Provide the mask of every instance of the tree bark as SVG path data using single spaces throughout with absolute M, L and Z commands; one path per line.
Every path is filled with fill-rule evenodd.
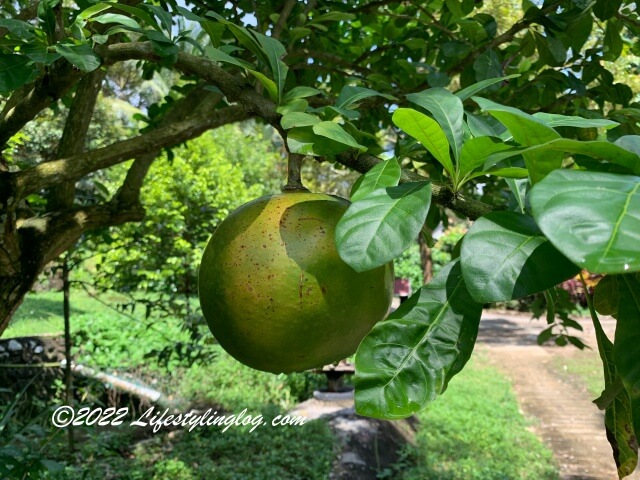
M 433 264 L 431 254 L 431 250 L 428 246 L 427 243 L 422 235 L 418 236 L 419 247 L 419 251 L 421 259 L 421 264 L 423 272 L 423 284 L 427 284 L 432 280 L 433 276 Z

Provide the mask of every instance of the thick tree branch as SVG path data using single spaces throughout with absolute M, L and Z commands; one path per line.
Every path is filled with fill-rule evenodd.
M 80 80 L 70 108 L 61 139 L 56 152 L 56 158 L 63 158 L 82 153 L 84 151 L 87 134 L 101 86 L 106 74 L 106 70 L 95 70 L 84 77 Z M 70 208 L 73 204 L 75 193 L 75 179 L 55 186 L 51 190 L 47 204 L 47 210 L 52 211 Z
M 152 131 L 130 139 L 124 140 L 96 150 L 62 159 L 42 163 L 28 170 L 13 173 L 17 190 L 15 198 L 23 198 L 28 195 L 68 180 L 76 180 L 89 173 L 106 168 L 138 156 L 180 143 L 198 136 L 207 130 L 246 119 L 250 116 L 242 105 L 228 107 L 211 114 L 201 114 L 192 116 L 187 119 Z
M 465 215 L 473 220 L 496 209 L 494 207 L 479 201 L 465 197 L 459 194 L 455 194 L 445 185 L 432 181 L 432 199 L 438 204 Z M 382 161 L 374 156 L 366 154 L 357 155 L 356 151 L 351 150 L 337 155 L 336 160 L 340 163 L 353 169 L 361 173 L 365 173 L 377 164 Z M 402 183 L 421 181 L 431 181 L 418 173 L 403 169 L 400 181 Z
M 33 258 L 39 264 L 31 266 L 39 272 L 48 263 L 53 260 L 77 242 L 81 235 L 87 230 L 141 220 L 144 216 L 144 209 L 138 205 L 125 210 L 115 202 L 107 202 L 106 204 L 96 205 L 50 213 L 40 217 L 34 217 L 17 222 L 18 230 L 23 244 L 28 244 L 39 253 L 39 258 Z
M 7 141 L 42 110 L 56 101 L 69 91 L 76 81 L 82 77 L 85 73 L 72 66 L 66 59 L 61 59 L 53 63 L 45 75 L 41 77 L 32 84 L 26 85 L 14 92 L 7 102 L 0 116 L 0 151 L 4 149 Z
M 140 192 L 149 169 L 151 165 L 160 152 L 159 149 L 138 156 L 129 169 L 123 183 L 112 201 L 121 208 L 129 209 L 140 205 Z M 175 105 L 159 124 L 160 128 L 169 126 L 173 123 L 185 120 L 192 115 L 206 114 L 213 111 L 214 107 L 221 100 L 221 95 L 204 91 L 204 85 L 200 85 L 179 101 Z
M 237 102 L 243 107 L 248 116 L 256 115 L 262 118 L 285 136 L 280 123 L 280 116 L 276 111 L 274 103 L 262 96 L 243 80 L 235 77 L 209 59 L 202 57 L 180 52 L 174 68 L 186 74 L 195 75 L 208 82 L 215 84 L 224 94 L 230 102 Z M 155 53 L 149 42 L 117 44 L 98 49 L 97 53 L 102 56 L 106 64 L 128 60 L 144 60 L 158 62 L 162 59 Z

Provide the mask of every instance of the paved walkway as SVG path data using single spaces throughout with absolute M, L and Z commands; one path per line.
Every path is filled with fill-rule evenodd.
M 561 478 L 567 480 L 606 480 L 618 478 L 610 447 L 606 439 L 603 413 L 592 403 L 593 395 L 573 382 L 568 383 L 558 370 L 556 357 L 565 357 L 575 355 L 596 355 L 594 331 L 590 323 L 582 321 L 585 331 L 582 337 L 594 350 L 581 352 L 573 347 L 541 347 L 536 344 L 536 336 L 544 327 L 544 320 L 531 321 L 529 316 L 492 313 L 485 313 L 481 325 L 478 348 L 487 351 L 491 362 L 512 380 L 521 409 L 526 416 L 533 420 L 532 430 L 553 450 L 560 467 Z M 605 330 L 612 333 L 615 327 L 614 319 L 603 321 Z M 637 471 L 630 479 L 640 479 L 640 475 Z

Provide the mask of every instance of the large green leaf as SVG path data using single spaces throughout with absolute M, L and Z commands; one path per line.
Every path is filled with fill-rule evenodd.
M 356 271 L 366 271 L 385 264 L 399 255 L 415 241 L 425 221 L 431 201 L 431 182 L 413 182 L 391 187 L 377 189 L 351 204 L 337 225 L 335 233 L 336 243 L 340 257 Z
M 463 123 L 464 111 L 462 101 L 457 97 L 447 90 L 443 88 L 433 88 L 417 93 L 408 94 L 406 98 L 411 102 L 424 108 L 431 113 L 442 128 L 452 149 L 455 159 L 459 158 L 461 149 L 463 144 Z
M 626 135 L 619 138 L 615 141 L 615 145 L 616 145 L 640 156 L 640 136 L 636 135 Z
M 454 94 L 463 101 L 468 99 L 472 97 L 481 91 L 493 85 L 510 79 L 515 78 L 521 76 L 518 74 L 514 74 L 504 77 L 487 79 L 474 84 L 459 91 Z
M 640 283 L 635 275 L 618 275 L 619 301 L 614 346 L 615 363 L 623 383 L 629 395 L 634 429 L 636 436 L 640 430 Z
M 274 81 L 269 78 L 265 75 L 255 70 L 253 65 L 243 60 L 235 58 L 221 50 L 211 46 L 205 47 L 205 52 L 208 58 L 214 61 L 228 63 L 243 68 L 261 82 L 273 100 L 277 102 L 278 96 L 278 88 Z
M 271 37 L 268 37 L 258 32 L 252 31 L 253 35 L 255 36 L 262 48 L 268 60 L 270 68 L 278 91 L 277 99 L 278 103 L 282 97 L 282 95 L 288 71 L 288 67 L 281 59 L 286 53 L 285 47 L 277 40 Z
M 576 275 L 580 269 L 559 252 L 545 237 L 535 223 L 532 217 L 514 212 L 501 211 L 489 213 L 475 221 L 463 240 L 461 251 L 461 265 L 467 287 L 473 298 L 482 303 L 511 300 L 548 289 L 563 281 Z
M 505 137 L 511 138 L 511 135 L 503 124 L 493 117 L 486 115 L 475 115 L 467 112 L 467 124 L 473 137 L 492 136 L 505 140 Z
M 141 28 L 140 24 L 134 19 L 130 17 L 121 14 L 107 13 L 93 18 L 93 21 L 103 24 L 107 24 L 114 23 L 118 24 L 132 28 Z
M 522 155 L 533 152 L 542 154 L 546 152 L 556 152 L 580 154 L 604 159 L 608 161 L 622 166 L 628 169 L 635 174 L 640 174 L 640 156 L 635 152 L 616 144 L 604 141 L 581 141 L 570 139 L 559 138 L 554 140 L 527 148 L 513 149 L 492 155 L 485 164 L 485 169 L 500 161 L 513 156 Z M 622 144 L 627 147 L 628 142 Z
M 550 127 L 563 126 L 582 128 L 603 128 L 610 129 L 615 127 L 620 124 L 617 122 L 605 119 L 591 119 L 575 116 L 570 116 L 540 112 L 533 113 L 533 117 L 541 121 Z
M 384 94 L 368 88 L 353 86 L 345 86 L 337 98 L 334 107 L 341 109 L 353 108 L 352 106 L 357 102 L 366 98 L 378 96 L 391 100 L 397 100 L 396 98 L 390 95 Z
M 556 170 L 541 182 L 533 187 L 530 196 L 533 215 L 541 229 L 554 245 L 560 251 L 576 264 L 595 273 L 620 273 L 640 271 L 640 185 L 640 177 L 607 173 L 570 170 Z
M 458 260 L 446 265 L 433 281 L 421 288 L 385 320 L 377 324 L 361 343 L 356 354 L 355 398 L 357 414 L 387 419 L 405 418 L 420 410 L 444 392 L 451 378 L 463 368 L 471 355 L 477 335 L 482 306 L 473 300 L 466 288 Z
M 287 136 L 287 143 L 291 153 L 298 153 L 303 155 L 326 156 L 333 156 L 350 148 L 342 143 L 337 142 L 325 137 L 320 136 L 315 134 L 310 125 L 306 127 L 294 127 L 289 130 Z
M 285 93 L 284 97 L 282 98 L 282 102 L 285 103 L 292 100 L 297 99 L 309 97 L 321 94 L 322 92 L 315 88 L 303 86 L 298 86 Z
M 612 447 L 614 457 L 618 470 L 618 474 L 620 478 L 630 475 L 636 468 L 638 461 L 638 443 L 634 430 L 632 414 L 632 403 L 628 391 L 620 386 L 623 382 L 616 364 L 615 351 L 616 349 L 603 330 L 601 324 L 591 302 L 589 306 L 594 325 L 598 349 L 603 366 L 605 388 L 600 398 L 594 401 L 601 409 L 605 409 L 605 427 L 608 440 Z M 607 291 L 614 287 L 618 297 L 618 277 L 608 275 L 598 283 L 596 292 L 606 280 Z M 612 308 L 617 311 L 618 305 Z M 636 353 L 638 347 L 634 346 Z M 638 407 L 636 402 L 636 412 Z M 637 413 L 635 417 L 637 423 Z
M 284 129 L 290 129 L 295 127 L 299 127 L 310 126 L 320 123 L 319 117 L 302 112 L 297 112 L 293 111 L 295 112 L 290 112 L 284 115 L 281 120 L 281 124 Z
M 452 178 L 455 178 L 455 170 L 450 156 L 448 140 L 443 130 L 437 122 L 429 117 L 413 109 L 399 108 L 394 113 L 392 119 L 397 126 L 420 142 L 443 166 Z
M 556 131 L 546 125 L 542 121 L 515 108 L 501 105 L 479 97 L 474 97 L 474 101 L 478 103 L 483 111 L 487 111 L 505 125 L 512 135 L 515 141 L 525 146 L 532 146 L 552 141 L 561 137 Z M 533 185 L 541 180 L 550 172 L 561 167 L 564 156 L 562 152 L 549 152 L 531 151 L 523 154 Z
M 6 93 L 14 90 L 25 84 L 30 82 L 35 79 L 38 73 L 38 67 L 33 65 L 31 59 L 22 55 L 10 54 L 0 54 L 0 93 Z
M 77 45 L 71 44 L 56 44 L 55 49 L 58 53 L 67 59 L 71 63 L 78 68 L 86 72 L 90 72 L 96 69 L 100 66 L 101 60 L 94 52 L 88 44 L 81 44 Z
M 401 175 L 401 168 L 396 159 L 394 158 L 380 163 L 376 165 L 358 179 L 359 181 L 355 184 L 351 191 L 350 197 L 352 202 L 363 198 L 375 190 L 381 188 L 390 187 L 398 185 Z
M 317 135 L 328 138 L 336 142 L 361 150 L 366 150 L 366 148 L 358 143 L 353 136 L 352 136 L 337 123 L 330 121 L 324 121 L 313 125 L 313 132 Z
M 466 141 L 462 148 L 459 163 L 459 176 L 461 182 L 476 169 L 484 165 L 488 158 L 495 153 L 513 149 L 513 146 L 504 143 L 499 138 L 487 136 L 483 136 L 470 139 Z

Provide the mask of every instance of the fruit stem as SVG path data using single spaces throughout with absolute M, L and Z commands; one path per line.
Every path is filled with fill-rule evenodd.
M 282 191 L 309 191 L 303 185 L 301 179 L 301 169 L 304 158 L 304 155 L 293 153 L 289 153 L 288 164 L 288 171 L 287 184 L 282 189 Z

